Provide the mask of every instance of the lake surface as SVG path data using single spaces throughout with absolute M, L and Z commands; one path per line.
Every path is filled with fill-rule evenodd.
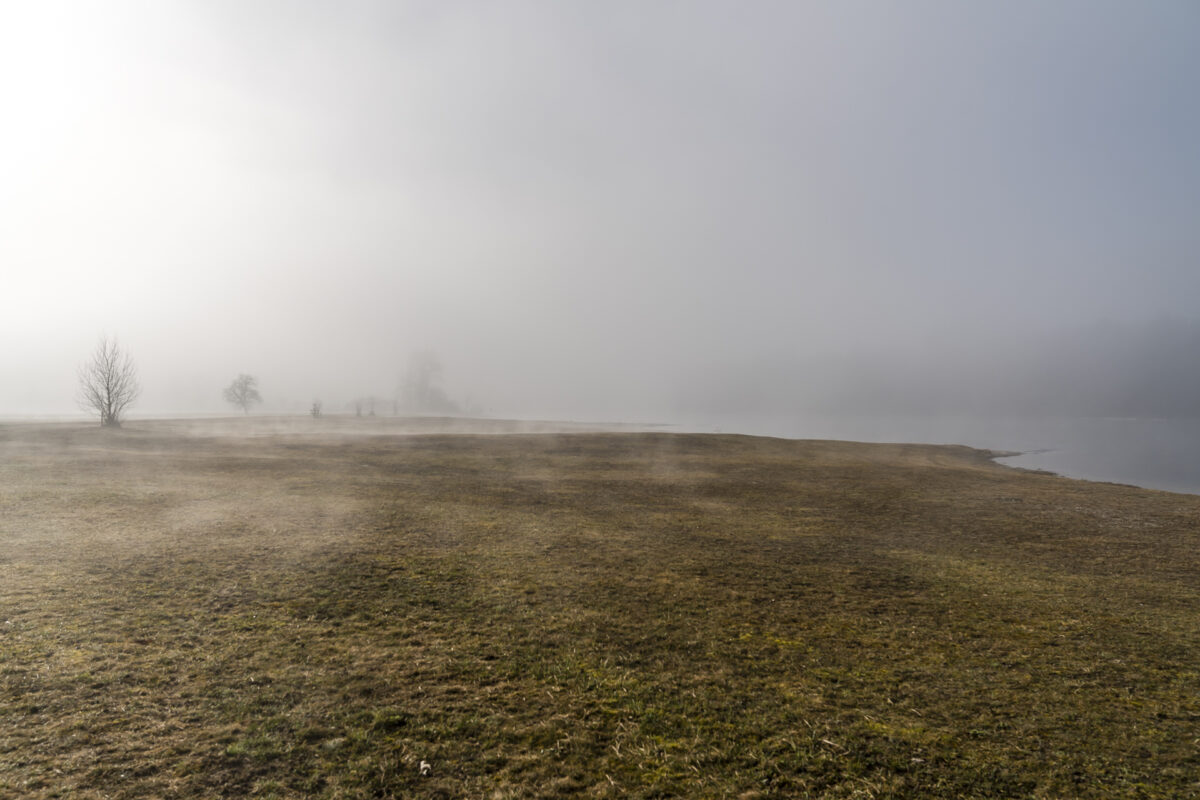
M 677 431 L 738 433 L 800 439 L 833 439 L 872 442 L 912 442 L 965 445 L 992 450 L 1022 452 L 1020 456 L 1000 459 L 1000 463 L 1031 469 L 1043 469 L 1073 478 L 1131 484 L 1150 488 L 1200 494 L 1200 419 L 1074 418 L 987 418 L 900 416 L 861 417 L 813 416 L 731 416 L 682 417 L 668 428 Z

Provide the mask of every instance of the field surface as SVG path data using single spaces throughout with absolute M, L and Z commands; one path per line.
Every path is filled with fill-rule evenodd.
M 431 421 L 249 420 L 132 423 L 115 432 L 76 424 L 0 425 L 0 798 L 742 798 L 1183 798 L 1200 796 L 1200 498 L 1001 468 L 973 449 L 637 432 L 572 432 L 512 423 L 487 436 L 473 423 L 455 422 L 451 434 Z

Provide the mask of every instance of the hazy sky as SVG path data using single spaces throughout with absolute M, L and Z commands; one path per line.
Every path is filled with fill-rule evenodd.
M 140 366 L 144 412 L 221 410 L 221 390 L 240 371 L 258 375 L 268 408 L 304 408 L 315 396 L 337 404 L 359 394 L 390 396 L 411 352 L 435 349 L 444 365 L 446 391 L 495 413 L 664 414 L 720 396 L 719 406 L 753 405 L 756 397 L 891 391 L 901 370 L 950 385 L 956 373 L 1026 381 L 1051 342 L 1078 356 L 1093 342 L 1141 341 L 1141 360 L 1167 325 L 1176 357 L 1200 319 L 1200 3 L 1081 0 L 945 2 L 264 2 L 34 1 L 0 6 L 0 414 L 74 411 L 75 371 L 102 332 L 117 336 Z M 1105 349 L 1082 360 L 1105 366 Z

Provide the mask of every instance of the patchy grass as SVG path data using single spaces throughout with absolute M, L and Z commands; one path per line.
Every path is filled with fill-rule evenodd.
M 118 432 L 61 424 L 0 426 L 0 796 L 32 798 L 670 797 L 959 798 L 1011 797 L 1176 798 L 1200 793 L 1200 498 L 1003 469 L 969 448 L 784 441 L 749 437 L 631 433 L 396 436 L 382 423 L 315 435 L 289 423 L 253 437 L 196 424 L 132 423 Z

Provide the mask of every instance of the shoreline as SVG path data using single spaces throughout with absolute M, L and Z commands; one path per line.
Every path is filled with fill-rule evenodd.
M 907 437 L 898 427 L 845 429 L 816 425 L 803 431 L 795 422 L 791 429 L 775 429 L 759 420 L 755 423 L 712 430 L 713 426 L 666 422 L 624 422 L 448 416 L 362 416 L 331 414 L 316 420 L 305 414 L 233 415 L 209 416 L 132 417 L 121 430 L 173 430 L 201 435 L 264 436 L 476 435 L 662 432 L 676 434 L 740 435 L 796 441 L 836 441 L 874 444 L 903 443 L 970 447 L 988 453 L 998 466 L 1084 481 L 1129 486 L 1188 495 L 1200 495 L 1200 421 L 1196 421 L 1195 442 L 1185 434 L 1164 445 L 1150 434 L 1163 435 L 1155 426 L 1173 424 L 1163 420 L 1053 420 L 1053 428 L 1025 432 L 1011 419 L 992 432 L 959 427 L 961 420 L 952 420 L 946 431 L 915 430 Z M 1106 449 L 1081 436 L 1076 447 L 1071 447 L 1069 439 L 1051 447 L 996 447 L 997 440 L 1023 438 L 1061 439 L 1064 435 L 1058 425 L 1136 426 L 1132 433 L 1121 428 Z M 94 420 L 50 418 L 0 418 L 0 426 L 43 426 L 50 430 L 77 427 L 83 430 L 99 427 Z

